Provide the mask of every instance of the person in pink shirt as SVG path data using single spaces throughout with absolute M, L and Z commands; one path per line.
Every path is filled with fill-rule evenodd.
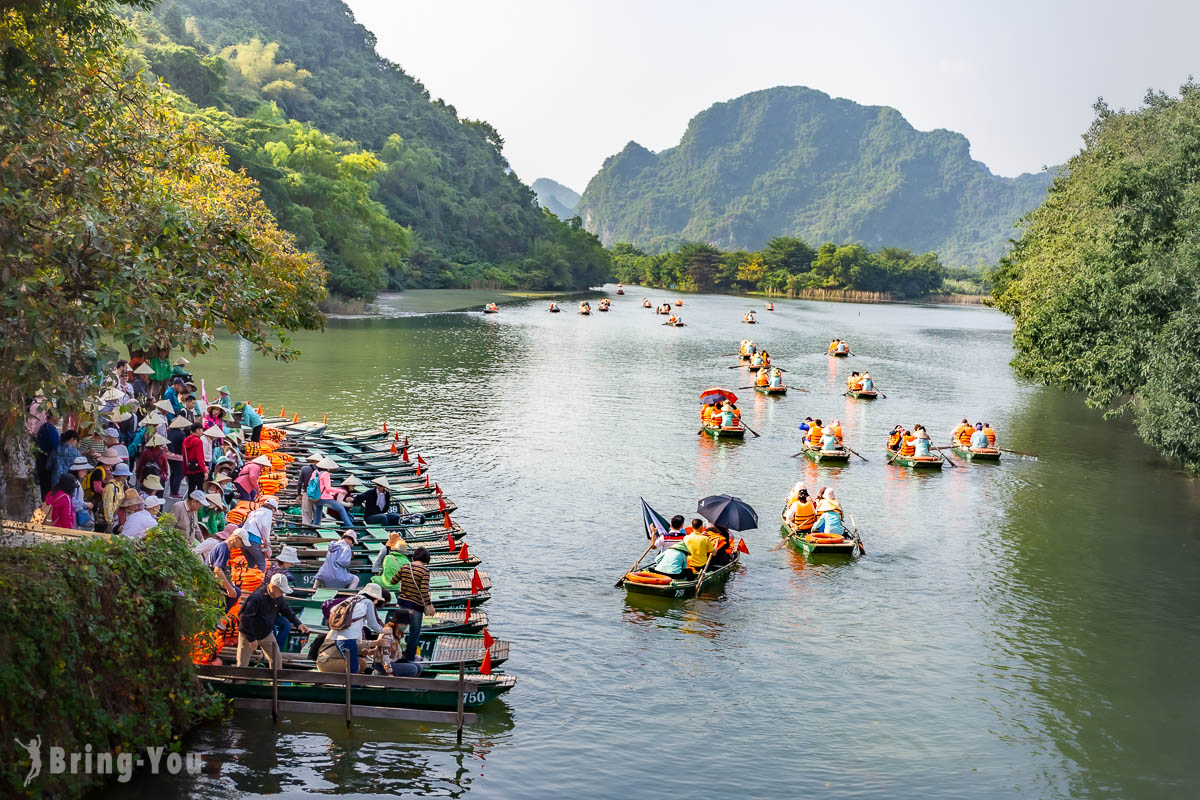
M 320 509 L 329 509 L 341 522 L 344 527 L 351 528 L 353 524 L 347 509 L 336 497 L 329 471 L 339 466 L 333 459 L 326 456 L 316 464 L 316 468 L 310 480 L 310 485 L 313 480 L 317 481 L 316 488 L 319 494 L 314 498 L 313 493 L 306 488 L 307 495 L 313 499 L 315 509 L 314 524 L 319 524 L 321 519 Z
M 244 465 L 234 482 L 240 500 L 250 501 L 255 498 L 260 488 L 260 479 L 263 469 L 271 467 L 271 461 L 265 456 L 261 455 Z
M 74 476 L 68 474 L 61 477 L 53 490 L 46 495 L 45 502 L 49 507 L 49 512 L 47 518 L 48 523 L 55 527 L 70 529 L 75 528 L 75 516 L 72 501 L 73 496 L 78 483 Z

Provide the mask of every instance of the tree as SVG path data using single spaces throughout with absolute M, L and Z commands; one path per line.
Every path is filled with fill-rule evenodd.
M 783 270 L 790 274 L 797 274 L 809 271 L 816 254 L 812 247 L 798 237 L 776 236 L 771 239 L 762 251 L 762 259 L 771 270 Z
M 34 499 L 28 483 L 30 452 L 23 420 L 36 391 L 43 392 L 49 405 L 80 410 L 99 384 L 103 363 L 116 356 L 111 341 L 137 349 L 204 351 L 218 326 L 251 342 L 259 351 L 282 358 L 294 357 L 287 331 L 324 325 L 317 305 L 325 294 L 320 262 L 298 251 L 291 237 L 278 228 L 249 177 L 228 170 L 223 152 L 213 147 L 197 126 L 182 119 L 162 91 L 129 73 L 117 47 L 124 30 L 113 14 L 118 0 L 56 1 L 4 10 L 0 19 L 0 39 L 8 43 L 5 92 L 0 97 L 0 249 L 4 290 L 0 304 L 4 328 L 0 346 L 0 511 L 25 515 Z

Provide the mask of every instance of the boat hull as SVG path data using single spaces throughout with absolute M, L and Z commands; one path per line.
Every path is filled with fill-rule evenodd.
M 760 394 L 767 396 L 782 396 L 786 395 L 787 387 L 754 386 L 754 390 Z
M 903 456 L 887 449 L 886 456 L 889 464 L 921 470 L 934 471 L 941 471 L 944 461 L 939 457 L 928 456 L 930 457 Z
M 849 356 L 849 353 L 831 352 L 829 355 L 840 358 L 845 358 Z
M 850 460 L 850 454 L 848 450 L 832 451 L 827 451 L 814 447 L 810 447 L 806 445 L 804 449 L 804 453 L 807 458 L 815 463 L 848 464 Z
M 746 428 L 727 428 L 708 425 L 704 425 L 703 430 L 704 434 L 715 439 L 730 439 L 741 440 L 745 438 Z
M 853 556 L 858 544 L 851 534 L 844 534 L 845 541 L 838 543 L 826 543 L 809 541 L 804 534 L 793 526 L 789 526 L 786 522 L 782 522 L 780 528 L 781 537 L 787 540 L 790 548 L 806 555 L 832 555 Z
M 719 568 L 711 569 L 705 574 L 702 585 L 697 589 L 698 580 L 672 580 L 667 584 L 644 584 L 626 579 L 622 579 L 622 585 L 628 593 L 671 598 L 683 598 L 711 588 L 727 580 L 739 562 L 738 553 L 735 552 L 734 557 L 730 563 Z
M 846 395 L 854 399 L 869 400 L 877 399 L 879 393 L 875 390 L 847 390 Z
M 1001 450 L 994 448 L 966 448 L 955 445 L 951 448 L 954 454 L 968 461 L 982 461 L 999 462 L 1001 455 Z

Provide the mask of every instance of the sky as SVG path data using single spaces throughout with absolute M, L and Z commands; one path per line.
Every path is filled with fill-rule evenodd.
M 1101 95 L 1114 108 L 1136 108 L 1149 87 L 1173 92 L 1200 66 L 1194 33 L 1200 29 L 1200 3 L 1026 0 L 935 2 L 733 0 L 724 3 L 701 0 L 490 0 L 347 0 L 357 19 L 376 35 L 379 54 L 395 62 L 467 118 L 487 120 L 502 134 L 509 163 L 526 183 L 547 176 L 580 192 L 606 159 L 633 140 L 656 152 L 677 144 L 691 117 L 714 103 L 776 85 L 803 85 L 861 103 L 894 106 L 920 131 L 946 127 L 970 139 L 972 156 L 1008 177 L 1061 163 L 1081 148 L 1081 136 L 1093 118 L 1092 105 Z

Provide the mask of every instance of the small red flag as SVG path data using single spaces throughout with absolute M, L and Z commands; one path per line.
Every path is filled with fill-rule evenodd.
M 434 487 L 435 491 L 436 494 L 440 497 L 441 497 L 443 493 L 439 485 L 435 483 Z
M 394 435 L 394 440 L 395 442 L 399 442 L 399 434 L 397 431 Z
M 744 540 L 740 538 L 737 548 L 738 552 L 749 554 L 750 552 Z
M 490 650 L 486 650 L 484 654 L 481 669 L 481 674 L 486 675 L 491 675 L 492 670 Z
M 430 485 L 429 480 L 429 476 L 427 472 L 426 475 L 426 479 L 424 485 L 425 488 L 429 488 Z
M 465 609 L 464 620 L 464 624 L 469 623 L 471 614 L 471 601 L 472 600 L 468 599 Z
M 419 463 L 418 464 L 416 468 L 416 475 L 418 478 L 422 476 L 421 467 Z
M 471 558 L 468 553 L 468 546 L 464 543 L 459 550 L 458 560 L 463 561 L 467 561 Z
M 293 423 L 297 423 L 299 420 L 298 413 L 295 413 L 292 420 Z
M 418 454 L 417 459 L 417 463 L 422 466 L 426 466 L 427 462 Z
M 453 528 L 453 524 L 451 520 L 449 512 L 443 512 L 444 515 L 443 528 L 447 530 L 451 530 Z
M 448 533 L 447 538 L 448 547 L 451 553 L 456 552 L 458 545 L 454 538 L 452 534 Z
M 404 461 L 406 462 L 410 461 L 407 449 L 407 444 L 402 447 L 401 456 Z
M 390 448 L 390 452 L 394 454 L 398 452 L 397 448 L 394 442 L 393 442 Z
M 447 508 L 447 504 L 443 498 L 439 496 L 438 501 L 439 499 L 439 510 L 445 512 Z
M 484 588 L 477 569 L 474 569 L 471 584 L 472 595 L 476 594 Z
M 388 431 L 387 423 L 385 422 L 384 421 L 382 428 L 385 433 L 389 432 Z
M 485 627 L 483 631 L 483 642 L 485 647 L 489 650 L 491 649 L 494 643 L 494 638 L 491 636 L 486 627 Z
M 407 449 L 409 445 L 409 440 L 407 436 L 406 435 L 403 445 L 404 449 Z M 397 434 L 397 439 L 398 437 L 398 432 Z

